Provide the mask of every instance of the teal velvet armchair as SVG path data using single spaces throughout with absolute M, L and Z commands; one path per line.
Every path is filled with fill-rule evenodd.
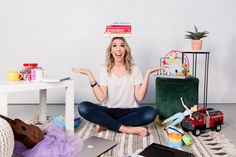
M 156 100 L 155 104 L 157 109 L 159 110 L 159 114 L 161 119 L 167 118 L 178 112 L 182 112 L 185 110 L 181 104 L 180 97 L 183 97 L 184 102 L 186 106 L 190 107 L 196 104 L 198 104 L 198 90 L 199 82 L 198 78 L 194 77 L 188 77 L 184 79 L 174 78 L 165 78 L 157 77 L 155 82 L 156 90 L 155 95 L 156 93 Z

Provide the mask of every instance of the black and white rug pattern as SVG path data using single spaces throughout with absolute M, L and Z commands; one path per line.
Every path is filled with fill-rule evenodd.
M 155 122 L 147 126 L 148 131 L 150 135 L 146 137 L 142 137 L 134 135 L 130 135 L 122 133 L 115 133 L 117 132 L 107 130 L 99 133 L 95 133 L 95 125 L 85 120 L 82 120 L 80 125 L 75 131 L 76 135 L 83 139 L 85 139 L 91 136 L 97 136 L 116 141 L 119 144 L 111 150 L 104 154 L 103 157 L 121 157 L 128 154 L 137 154 L 143 150 L 146 147 L 152 143 L 157 143 L 165 145 L 167 144 L 167 135 L 163 128 L 156 123 Z M 215 132 L 209 130 L 197 137 L 194 136 L 190 133 L 193 143 L 191 146 L 184 146 L 182 150 L 193 153 L 197 157 L 236 157 L 236 149 L 234 144 L 227 138 L 221 133 Z
M 226 138 L 224 134 L 218 132 L 207 130 L 206 132 L 202 133 L 199 137 L 191 136 L 193 140 L 194 144 L 194 145 L 198 145 L 199 148 L 203 151 L 204 151 L 204 154 L 210 154 L 207 156 L 217 157 L 221 157 L 219 156 L 226 157 L 236 157 L 236 152 L 235 145 L 227 138 Z M 201 156 L 201 154 L 197 154 L 196 156 Z

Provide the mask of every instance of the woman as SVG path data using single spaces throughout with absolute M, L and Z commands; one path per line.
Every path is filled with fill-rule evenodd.
M 74 72 L 78 72 L 87 76 L 89 80 L 95 96 L 98 101 L 102 103 L 102 106 L 89 102 L 84 102 L 80 103 L 78 108 L 80 115 L 89 121 L 96 124 L 96 131 L 99 132 L 108 129 L 124 133 L 133 134 L 141 136 L 147 136 L 147 129 L 142 125 L 147 125 L 155 120 L 157 112 L 154 108 L 145 106 L 139 108 L 136 101 L 142 101 L 146 95 L 148 84 L 150 74 L 162 69 L 157 67 L 148 69 L 145 76 L 143 80 L 140 69 L 136 65 L 132 64 L 132 59 L 130 47 L 126 41 L 123 37 L 114 37 L 111 42 L 107 49 L 106 56 L 106 62 L 105 66 L 101 69 L 99 77 L 99 84 L 95 79 L 92 73 L 89 69 L 79 69 L 73 68 L 72 71 Z

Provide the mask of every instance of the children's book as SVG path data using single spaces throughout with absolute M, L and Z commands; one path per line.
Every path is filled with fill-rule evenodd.
M 70 77 L 64 77 L 60 78 L 56 79 L 58 78 L 44 78 L 40 81 L 42 82 L 51 83 L 57 83 L 62 81 L 69 80 L 72 78 Z

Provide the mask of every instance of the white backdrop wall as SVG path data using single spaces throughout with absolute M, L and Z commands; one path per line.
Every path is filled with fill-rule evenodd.
M 209 37 L 204 39 L 204 49 L 211 51 L 210 58 L 209 85 L 208 102 L 213 103 L 236 103 L 236 84 L 234 80 L 236 75 L 235 64 L 236 38 L 236 12 L 235 8 L 236 4 L 236 0 L 167 0 L 163 1 L 159 0 L 150 0 L 146 1 L 142 0 L 121 0 L 117 1 L 111 0 L 72 0 L 68 1 L 60 0 L 0 0 L 0 80 L 6 80 L 8 71 L 12 69 L 22 69 L 22 64 L 26 62 L 36 62 L 45 69 L 45 75 L 50 77 L 71 76 L 76 80 L 75 102 L 78 103 L 84 100 L 95 101 L 91 88 L 86 77 L 82 75 L 71 73 L 70 69 L 73 67 L 83 67 L 90 68 L 97 79 L 99 66 L 104 63 L 105 54 L 105 50 L 111 38 L 104 38 L 103 33 L 105 29 L 105 25 L 115 22 L 131 22 L 133 29 L 133 36 L 127 39 L 131 47 L 133 56 L 135 63 L 140 66 L 143 73 L 150 67 L 159 66 L 159 61 L 162 56 L 171 49 L 184 50 L 190 50 L 190 40 L 184 39 L 187 30 L 193 31 L 193 26 L 197 25 L 200 31 L 210 31 Z M 9 97 L 11 103 L 33 103 L 38 102 L 38 92 L 13 93 Z M 198 60 L 197 75 L 200 78 L 199 101 L 202 102 L 203 89 L 203 83 L 204 57 L 199 55 Z M 64 103 L 64 93 L 62 89 L 60 90 L 53 90 L 48 92 L 49 103 Z M 151 103 L 155 102 L 155 86 L 154 88 L 155 77 L 151 76 L 148 92 L 144 102 Z

